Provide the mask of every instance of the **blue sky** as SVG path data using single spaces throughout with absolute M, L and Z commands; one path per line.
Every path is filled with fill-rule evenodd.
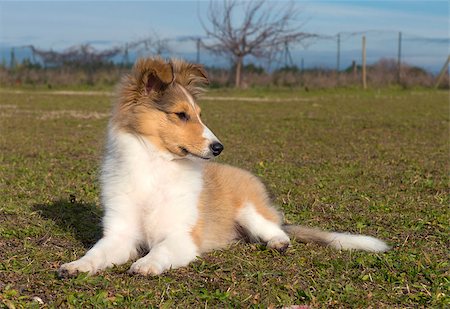
M 7 47 L 31 44 L 41 48 L 63 49 L 76 44 L 91 43 L 99 49 L 140 39 L 156 33 L 163 38 L 176 38 L 181 36 L 204 35 L 198 16 L 205 17 L 209 2 L 205 1 L 77 1 L 70 2 L 66 1 L 0 1 L 0 46 Z M 343 67 L 360 54 L 361 31 L 376 30 L 367 32 L 368 54 L 374 61 L 380 57 L 395 57 L 397 52 L 397 41 L 398 31 L 402 31 L 404 39 L 404 59 L 435 71 L 444 61 L 449 52 L 449 41 L 439 44 L 423 38 L 449 38 L 449 1 L 399 1 L 296 1 L 302 12 L 300 18 L 302 31 L 331 35 L 342 32 L 342 46 Z M 301 56 L 309 66 L 331 66 L 335 62 L 336 44 L 335 40 L 318 40 L 306 46 L 291 47 L 296 63 Z M 170 44 L 175 54 L 194 53 L 195 45 L 188 42 L 181 43 L 174 41 Z M 278 1 L 278 6 L 282 6 L 287 2 Z

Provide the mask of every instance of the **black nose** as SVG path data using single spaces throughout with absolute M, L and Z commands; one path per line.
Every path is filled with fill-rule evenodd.
M 213 142 L 215 143 L 210 144 L 210 148 L 214 156 L 218 156 L 223 150 L 224 148 L 222 144 L 218 142 Z

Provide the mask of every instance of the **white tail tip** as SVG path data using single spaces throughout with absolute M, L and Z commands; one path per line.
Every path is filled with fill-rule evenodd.
M 341 250 L 355 249 L 368 251 L 373 252 L 383 252 L 389 250 L 390 248 L 385 242 L 376 238 L 370 236 L 360 235 L 354 235 L 343 233 L 330 233 L 328 244 L 334 248 Z

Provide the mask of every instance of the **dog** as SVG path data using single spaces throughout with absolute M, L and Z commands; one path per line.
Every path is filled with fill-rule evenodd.
M 137 60 L 130 74 L 124 77 L 118 88 L 118 97 L 108 126 L 106 148 L 100 177 L 101 189 L 101 202 L 104 207 L 103 236 L 82 258 L 61 266 L 58 272 L 61 277 L 70 276 L 82 272 L 93 274 L 113 265 L 120 265 L 137 258 L 142 248 L 149 250 L 148 254 L 136 260 L 128 271 L 133 274 L 158 275 L 168 270 L 186 266 L 202 253 L 226 247 L 236 240 L 244 238 L 263 243 L 269 248 L 283 252 L 290 246 L 290 237 L 300 242 L 314 242 L 340 249 L 358 249 L 375 252 L 382 252 L 390 249 L 384 241 L 368 236 L 323 231 L 315 228 L 283 224 L 281 214 L 272 206 L 265 188 L 261 182 L 249 172 L 231 166 L 210 162 L 225 149 L 221 142 L 201 120 L 201 108 L 195 103 L 209 81 L 203 66 L 175 59 L 168 61 L 156 57 Z

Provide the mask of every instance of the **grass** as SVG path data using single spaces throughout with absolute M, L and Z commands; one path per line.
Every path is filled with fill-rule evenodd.
M 326 229 L 375 235 L 388 241 L 394 248 L 385 254 L 339 251 L 314 245 L 294 243 L 284 256 L 256 244 L 236 244 L 225 250 L 206 254 L 188 267 L 148 278 L 128 275 L 126 271 L 131 263 L 110 269 L 96 276 L 59 280 L 55 274 L 59 264 L 79 258 L 100 236 L 101 207 L 99 203 L 97 175 L 111 98 L 104 95 L 83 96 L 50 94 L 34 91 L 19 93 L 0 91 L 0 303 L 7 307 L 149 307 L 276 307 L 305 304 L 315 307 L 444 307 L 450 306 L 449 239 L 449 115 L 448 92 L 391 90 L 363 91 L 350 90 L 302 93 L 299 100 L 244 102 L 236 100 L 204 100 L 202 104 L 205 121 L 226 146 L 220 161 L 249 169 L 263 179 L 278 205 L 286 214 L 286 220 Z M 250 96 L 253 92 L 216 91 L 209 94 L 227 97 Z M 295 90 L 282 90 L 280 97 L 291 99 L 298 96 Z M 265 91 L 264 97 L 277 98 L 277 92 Z

